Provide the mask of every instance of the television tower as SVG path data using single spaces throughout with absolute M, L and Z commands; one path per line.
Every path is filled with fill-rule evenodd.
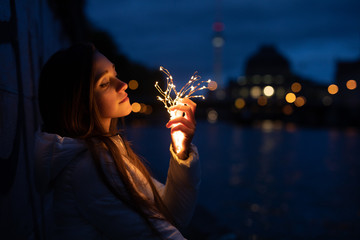
M 224 85 L 222 73 L 222 57 L 223 47 L 225 42 L 223 36 L 224 27 L 224 23 L 222 21 L 222 17 L 221 0 L 216 0 L 215 13 L 215 22 L 213 23 L 213 27 L 214 35 L 212 39 L 212 43 L 214 50 L 214 79 L 217 83 L 220 89 L 224 87 L 223 85 Z

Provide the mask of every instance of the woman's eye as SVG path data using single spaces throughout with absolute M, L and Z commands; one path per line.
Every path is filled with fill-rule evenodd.
M 101 89 L 102 88 L 107 88 L 105 87 L 109 86 L 110 82 L 111 81 L 104 83 L 100 84 Z

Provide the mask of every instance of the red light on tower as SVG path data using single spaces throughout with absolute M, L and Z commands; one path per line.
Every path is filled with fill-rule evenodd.
M 222 32 L 224 29 L 224 24 L 221 22 L 215 22 L 213 25 L 213 30 L 216 32 Z

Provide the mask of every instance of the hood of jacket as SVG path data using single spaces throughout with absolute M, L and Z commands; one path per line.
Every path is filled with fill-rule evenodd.
M 39 193 L 44 194 L 49 191 L 51 184 L 62 171 L 72 160 L 76 158 L 82 153 L 88 150 L 88 148 L 84 140 L 77 139 L 66 137 L 62 137 L 56 134 L 51 134 L 44 132 L 37 132 L 35 136 L 35 182 L 36 188 Z

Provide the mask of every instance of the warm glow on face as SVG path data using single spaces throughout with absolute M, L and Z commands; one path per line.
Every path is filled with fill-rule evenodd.
M 348 80 L 346 84 L 346 86 L 349 90 L 353 90 L 356 89 L 357 85 L 356 81 L 354 80 Z
M 300 91 L 301 91 L 302 87 L 300 83 L 296 82 L 294 82 L 291 86 L 291 90 L 296 93 Z
M 329 84 L 328 90 L 329 94 L 335 95 L 334 94 L 338 93 L 338 89 L 339 90 L 337 85 L 333 84 L 331 84 L 330 86 Z
M 131 107 L 133 112 L 138 113 L 136 112 L 140 112 L 141 108 L 141 105 L 139 103 L 135 102 L 131 105 Z
M 272 96 L 274 93 L 275 92 L 273 87 L 271 86 L 266 86 L 263 90 L 264 95 L 268 97 Z
M 135 80 L 130 80 L 128 85 L 131 90 L 136 90 L 137 89 L 139 85 L 137 81 Z
M 306 101 L 305 97 L 301 96 L 300 96 L 296 98 L 295 103 L 294 101 L 295 106 L 300 107 L 302 107 L 306 102 Z
M 295 102 L 296 98 L 296 95 L 293 93 L 288 93 L 287 95 L 286 93 L 285 99 L 288 103 L 292 103 Z

